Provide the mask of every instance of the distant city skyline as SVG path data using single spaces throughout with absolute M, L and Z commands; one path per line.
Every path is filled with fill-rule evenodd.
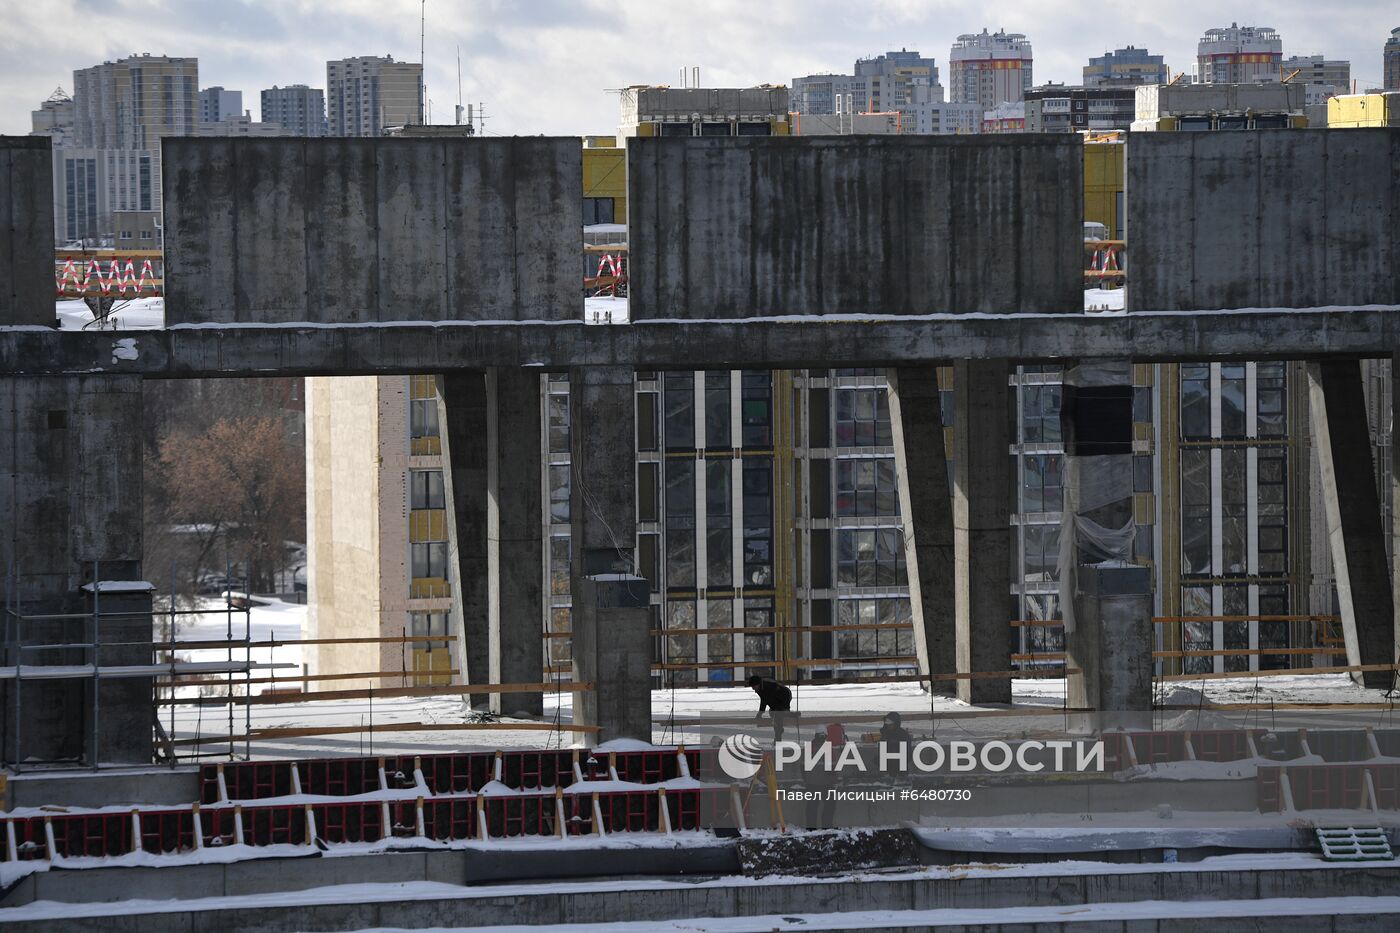
M 1116 10 L 1110 19 L 1097 7 L 1065 2 L 1014 2 L 989 8 L 963 0 L 877 0 L 856 17 L 848 6 L 825 0 L 777 0 L 763 6 L 727 0 L 701 5 L 664 2 L 632 6 L 594 0 L 537 0 L 513 4 L 428 1 L 425 75 L 433 123 L 451 123 L 457 98 L 457 50 L 460 45 L 463 103 L 486 102 L 487 133 L 575 135 L 610 132 L 617 120 L 618 100 L 608 89 L 651 83 L 680 84 L 682 67 L 699 65 L 702 86 L 786 84 L 796 75 L 846 70 L 853 60 L 904 47 L 935 59 L 946 76 L 950 47 L 959 34 L 1001 29 L 1025 34 L 1033 46 L 1035 83 L 1080 83 L 1088 58 L 1131 44 L 1164 56 L 1172 73 L 1191 71 L 1198 39 L 1207 29 L 1238 24 L 1270 26 L 1282 36 L 1284 56 L 1320 54 L 1349 61 L 1360 89 L 1382 85 L 1382 47 L 1400 18 L 1394 3 L 1357 0 L 1322 8 L 1313 3 L 1279 2 L 1266 12 L 1187 0 L 1165 8 Z M 325 90 L 327 60 L 386 53 L 403 62 L 419 60 L 419 3 L 414 0 L 352 0 L 322 8 L 249 0 L 234 4 L 215 0 L 55 0 L 41 4 L 0 0 L 7 28 L 0 37 L 0 134 L 25 135 L 31 130 L 30 113 L 58 87 L 73 93 L 73 71 L 136 53 L 198 57 L 200 84 L 242 91 L 245 108 L 256 112 L 261 89 L 297 83 Z

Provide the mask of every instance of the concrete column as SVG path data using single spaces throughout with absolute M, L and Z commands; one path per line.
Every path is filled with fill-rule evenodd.
M 1400 412 L 1400 350 L 1391 356 L 1390 378 L 1392 394 L 1391 431 L 1391 464 L 1390 491 L 1392 506 L 1391 524 L 1392 586 L 1392 607 L 1395 624 L 1395 644 L 1400 650 L 1400 465 L 1395 462 L 1396 427 L 1395 421 Z
M 489 632 L 489 670 L 492 683 L 540 683 L 543 678 L 543 544 L 541 418 L 540 372 L 533 370 L 501 368 L 488 372 L 490 471 L 488 522 L 488 547 L 490 591 Z M 541 692 L 492 694 L 491 711 L 500 714 L 540 716 L 543 712 Z
M 51 141 L 47 137 L 0 137 L 0 274 L 5 279 L 0 288 L 0 325 L 51 325 L 55 318 L 53 303 L 54 282 L 50 268 L 53 259 L 54 225 L 52 181 Z
M 596 685 L 592 691 L 574 695 L 575 722 L 602 727 L 593 742 L 622 738 L 651 740 L 650 677 L 651 653 L 649 587 L 635 569 L 635 400 L 632 370 L 621 367 L 581 367 L 570 370 L 572 475 L 571 480 L 571 580 L 573 624 L 573 679 Z
M 1096 709 L 1105 715 L 1104 725 L 1145 729 L 1149 724 L 1136 716 L 1152 709 L 1153 640 L 1151 575 L 1147 567 L 1132 564 L 1135 530 L 1132 467 L 1132 369 L 1127 360 L 1073 366 L 1066 374 L 1061 412 L 1062 431 L 1066 454 L 1061 534 L 1060 589 L 1066 641 L 1066 667 L 1080 671 L 1067 677 L 1067 697 L 1070 707 Z
M 141 577 L 142 533 L 142 402 L 140 377 L 128 376 L 0 378 L 0 603 L 26 614 L 80 614 L 92 610 L 81 587 L 99 579 L 131 583 Z M 94 708 L 91 680 L 24 683 L 20 694 L 12 681 L 4 687 L 0 722 L 5 758 L 58 759 L 90 755 Z M 150 678 L 104 681 L 97 710 L 102 761 L 149 763 L 152 711 Z M 4 630 L 5 665 L 17 663 L 20 644 L 83 643 L 93 641 L 92 619 L 19 623 L 7 615 Z M 152 662 L 151 626 L 148 618 L 133 624 L 128 620 L 100 625 L 95 636 L 100 643 L 134 642 L 123 647 L 99 650 L 97 660 L 101 666 Z M 91 664 L 89 649 L 25 651 L 25 664 Z M 141 593 L 147 610 L 150 593 Z
M 1349 665 L 1394 663 L 1396 640 L 1394 606 L 1384 544 L 1359 362 L 1332 360 L 1307 364 L 1314 445 L 1319 456 L 1328 538 Z M 1360 677 L 1367 687 L 1388 688 L 1394 681 L 1393 671 L 1367 671 Z
M 1009 376 L 1011 370 L 1007 359 L 961 360 L 955 364 L 955 469 L 952 513 L 956 572 L 955 627 L 957 672 L 1004 672 L 1010 669 L 1010 516 L 1011 510 Z M 958 698 L 972 703 L 1010 703 L 1012 682 L 1007 677 L 961 679 L 957 683 Z
M 470 684 L 491 682 L 490 657 L 490 569 L 488 553 L 489 497 L 489 407 L 485 374 L 480 371 L 452 371 L 438 378 L 439 418 L 449 531 L 449 581 L 452 594 L 451 628 L 459 646 L 463 682 Z M 474 709 L 488 709 L 491 698 L 484 694 L 471 694 L 468 699 Z
M 954 554 L 953 520 L 936 367 L 888 369 L 890 419 L 895 449 L 899 501 L 917 656 L 921 674 L 951 673 L 956 669 Z M 955 692 L 953 682 L 939 681 L 931 683 L 936 692 Z

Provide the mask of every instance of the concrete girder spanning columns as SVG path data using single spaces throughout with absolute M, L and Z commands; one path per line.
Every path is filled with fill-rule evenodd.
M 452 631 L 458 637 L 465 683 L 530 684 L 542 682 L 543 575 L 540 568 L 543 551 L 540 372 L 533 370 L 497 368 L 485 371 L 452 371 L 439 378 L 439 402 L 449 523 L 449 573 L 453 596 Z M 543 713 L 541 692 L 471 694 L 472 705 L 499 714 L 537 716 Z

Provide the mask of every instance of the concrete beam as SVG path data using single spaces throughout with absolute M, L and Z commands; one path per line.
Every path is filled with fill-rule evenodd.
M 54 235 L 51 141 L 45 137 L 0 137 L 0 278 L 0 325 L 51 325 L 55 318 L 53 298 L 54 284 L 52 268 Z
M 905 367 L 888 371 L 890 419 L 895 449 L 897 482 L 916 648 L 921 674 L 949 673 L 956 669 L 954 626 L 950 623 L 955 617 L 955 555 L 953 521 L 940 399 L 935 366 Z M 951 691 L 951 682 L 939 681 L 934 686 Z
M 490 610 L 489 515 L 490 463 L 488 439 L 490 402 L 485 374 L 479 370 L 449 372 L 438 378 L 439 429 L 441 438 L 449 537 L 449 580 L 452 596 L 451 627 L 460 648 L 464 683 L 491 683 L 490 644 Z M 486 693 L 469 695 L 468 700 L 475 709 L 487 709 L 490 699 Z
M 541 441 L 541 374 L 538 370 L 497 369 L 487 373 L 487 392 L 489 399 L 490 494 L 488 516 L 488 545 L 490 593 L 489 632 L 489 673 L 493 683 L 538 683 L 543 681 L 543 576 L 541 568 L 544 557 L 542 500 L 543 492 Z M 541 693 L 492 694 L 491 709 L 496 714 L 542 716 L 543 702 Z
M 956 570 L 956 672 L 1000 672 L 1010 670 L 1009 594 L 1011 489 L 1009 361 L 1004 359 L 962 360 L 955 363 L 954 396 L 956 405 L 954 455 L 955 462 L 952 512 Z M 1012 682 L 1006 678 L 976 678 L 957 681 L 958 699 L 973 703 L 1010 703 Z
M 1314 446 L 1319 457 L 1328 539 L 1349 665 L 1394 663 L 1397 642 L 1390 574 L 1386 558 L 1360 368 L 1356 362 L 1310 362 L 1307 367 Z M 1391 671 L 1366 672 L 1360 679 L 1369 687 L 1389 688 L 1396 678 Z
M 196 323 L 245 321 L 255 323 L 477 320 L 581 320 L 583 310 L 578 277 L 581 238 L 582 155 L 576 138 L 170 139 L 163 146 L 167 321 Z
M 564 370 L 574 366 L 619 366 L 637 369 L 895 367 L 938 359 L 1008 358 L 1019 361 L 1129 359 L 1139 362 L 1386 357 L 1400 349 L 1400 305 L 1279 311 L 1140 313 L 1125 315 L 943 315 L 689 322 L 659 321 L 616 326 L 558 323 L 549 325 L 506 322 L 410 324 L 176 326 L 165 330 L 130 332 L 59 332 L 37 327 L 0 328 L 0 374 L 71 375 L 110 373 L 166 378 L 285 375 L 389 375 L 499 366 Z
M 633 371 L 622 367 L 589 367 L 570 370 L 571 442 L 571 563 L 573 679 L 596 684 L 593 691 L 575 695 L 574 721 L 602 727 L 599 742 L 624 737 L 651 741 L 650 663 L 651 657 L 649 586 L 636 572 L 635 400 Z

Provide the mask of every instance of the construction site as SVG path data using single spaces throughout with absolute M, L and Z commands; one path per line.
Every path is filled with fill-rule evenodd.
M 721 133 L 663 129 L 725 122 L 689 97 L 670 114 L 633 92 L 627 138 L 467 137 L 425 131 L 378 139 L 164 139 L 160 250 L 55 249 L 48 139 L 0 137 L 0 512 L 4 621 L 0 921 L 17 930 L 365 930 L 383 928 L 1086 930 L 1374 930 L 1400 923 L 1400 723 L 1395 720 L 1399 487 L 1391 463 L 1392 366 L 1400 349 L 1400 130 L 1381 128 L 971 136 L 794 136 L 760 88 Z M 159 592 L 143 544 L 143 386 L 171 380 L 305 378 L 305 595 L 255 593 L 236 554 L 208 593 Z

